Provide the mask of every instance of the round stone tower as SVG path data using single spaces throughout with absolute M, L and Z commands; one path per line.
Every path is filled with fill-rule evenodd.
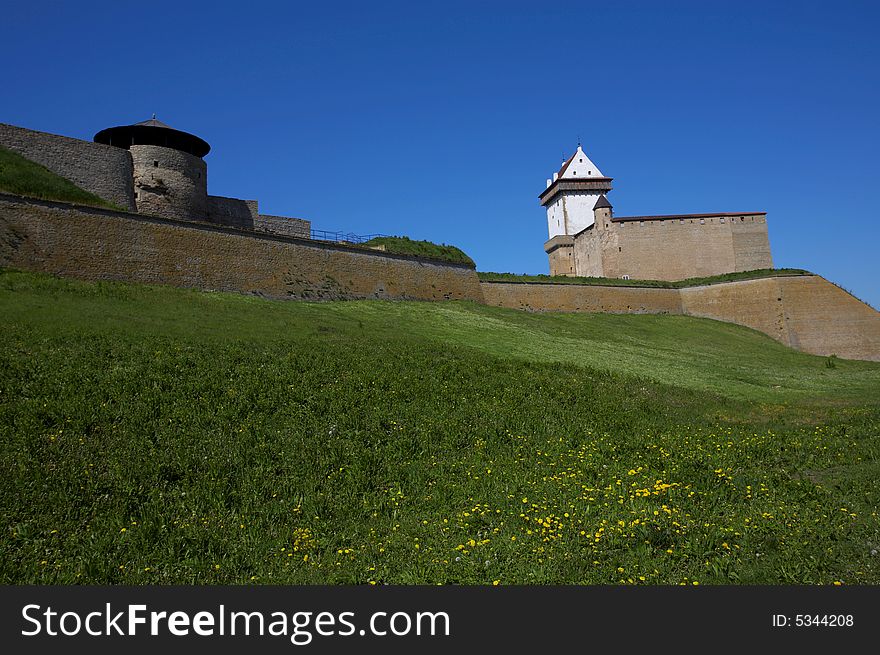
M 130 150 L 133 166 L 135 204 L 138 212 L 166 217 L 193 220 L 205 220 L 207 215 L 207 167 L 203 158 L 210 150 L 209 144 L 197 136 L 174 129 L 156 119 L 154 115 L 152 119 L 131 125 L 107 128 L 94 135 L 94 141 Z

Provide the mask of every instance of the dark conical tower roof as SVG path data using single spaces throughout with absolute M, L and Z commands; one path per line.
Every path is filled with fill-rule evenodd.
M 598 199 L 595 204 L 593 209 L 608 208 L 613 208 L 612 204 L 608 200 L 604 193 Z
M 112 127 L 100 131 L 93 137 L 95 142 L 128 149 L 133 145 L 152 145 L 170 148 L 182 151 L 198 157 L 204 157 L 210 150 L 210 145 L 202 139 L 192 134 L 175 129 L 158 120 L 154 114 L 151 119 L 130 125 Z

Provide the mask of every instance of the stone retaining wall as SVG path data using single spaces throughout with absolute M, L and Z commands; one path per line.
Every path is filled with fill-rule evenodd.
M 93 280 L 118 280 L 250 293 L 278 299 L 348 299 L 371 298 L 425 300 L 483 300 L 475 270 L 467 266 L 255 232 L 245 232 L 234 228 L 131 214 L 0 194 L 0 266 Z

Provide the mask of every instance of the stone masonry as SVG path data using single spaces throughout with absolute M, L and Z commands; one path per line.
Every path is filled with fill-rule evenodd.
M 278 299 L 334 300 L 341 299 L 460 300 L 482 301 L 480 285 L 473 267 L 340 245 L 207 224 L 159 218 L 0 194 L 0 266 L 91 280 L 115 280 L 247 293 Z

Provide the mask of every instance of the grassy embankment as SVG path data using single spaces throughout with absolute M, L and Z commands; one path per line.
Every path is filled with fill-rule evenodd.
M 785 348 L 759 333 L 729 324 L 677 316 L 532 314 L 465 303 L 343 302 L 337 303 L 273 302 L 245 296 L 113 283 L 93 284 L 9 271 L 0 275 L 0 458 L 3 474 L 0 484 L 0 581 L 51 583 L 697 583 L 879 583 L 880 365 L 814 357 Z
M 436 244 L 430 241 L 414 240 L 407 237 L 391 236 L 375 237 L 361 245 L 368 247 L 384 246 L 386 252 L 424 257 L 456 263 L 465 264 L 473 266 L 474 262 L 467 254 L 457 247 L 445 244 Z
M 62 201 L 120 210 L 122 208 L 80 188 L 68 180 L 53 173 L 44 167 L 27 159 L 16 153 L 0 147 L 0 192 L 26 196 L 40 199 Z

